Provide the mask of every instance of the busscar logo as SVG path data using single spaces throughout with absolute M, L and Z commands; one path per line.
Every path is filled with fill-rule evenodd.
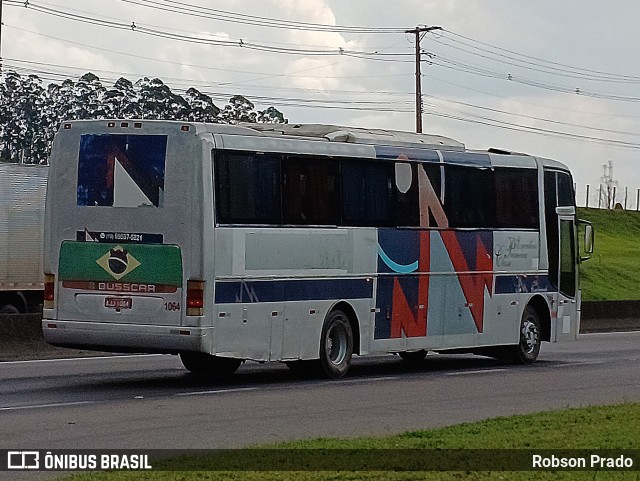
M 113 277 L 118 280 L 131 272 L 142 264 L 130 254 L 126 249 L 119 245 L 117 245 L 102 256 L 95 262 Z
M 7 456 L 7 469 L 12 470 L 35 470 L 39 469 L 40 463 L 40 453 L 37 451 L 8 451 Z

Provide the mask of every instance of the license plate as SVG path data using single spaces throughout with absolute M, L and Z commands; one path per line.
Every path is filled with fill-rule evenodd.
M 105 308 L 109 308 L 118 310 L 125 309 L 132 309 L 132 298 L 109 297 L 105 297 Z

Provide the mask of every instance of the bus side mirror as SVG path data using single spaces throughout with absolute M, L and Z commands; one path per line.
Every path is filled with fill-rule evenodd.
M 578 220 L 578 225 L 584 225 L 584 255 L 580 254 L 580 261 L 583 262 L 589 260 L 592 253 L 594 249 L 594 230 L 592 224 L 588 221 L 582 220 Z

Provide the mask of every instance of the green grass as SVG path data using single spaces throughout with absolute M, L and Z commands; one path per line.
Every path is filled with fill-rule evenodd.
M 591 259 L 581 265 L 581 286 L 584 300 L 640 300 L 640 212 L 631 211 L 588 209 L 580 208 L 578 212 L 578 217 L 592 222 L 595 230 L 595 249 Z
M 624 405 L 573 409 L 529 415 L 499 418 L 432 430 L 411 432 L 400 435 L 380 438 L 359 438 L 347 440 L 321 439 L 284 443 L 266 447 L 280 449 L 513 449 L 584 449 L 594 452 L 605 449 L 640 449 L 640 404 L 622 404 Z M 639 480 L 640 472 L 586 471 L 579 472 L 550 471 L 469 472 L 465 471 L 419 472 L 366 471 L 352 472 L 308 471 L 282 472 L 229 471 L 225 472 L 191 470 L 204 460 L 200 458 L 155 461 L 153 466 L 166 471 L 137 472 L 89 473 L 62 478 L 66 481 L 127 481 L 142 480 L 153 481 L 240 480 L 245 481 L 268 480 L 299 481 L 324 480 L 416 480 L 420 479 L 449 481 L 466 479 L 479 480 Z

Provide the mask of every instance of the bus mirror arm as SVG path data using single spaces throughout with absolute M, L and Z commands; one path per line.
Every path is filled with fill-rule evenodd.
M 594 230 L 591 222 L 582 219 L 578 219 L 577 224 L 585 226 L 584 237 L 584 248 L 585 256 L 580 255 L 580 262 L 584 262 L 590 259 L 592 253 L 594 249 Z

